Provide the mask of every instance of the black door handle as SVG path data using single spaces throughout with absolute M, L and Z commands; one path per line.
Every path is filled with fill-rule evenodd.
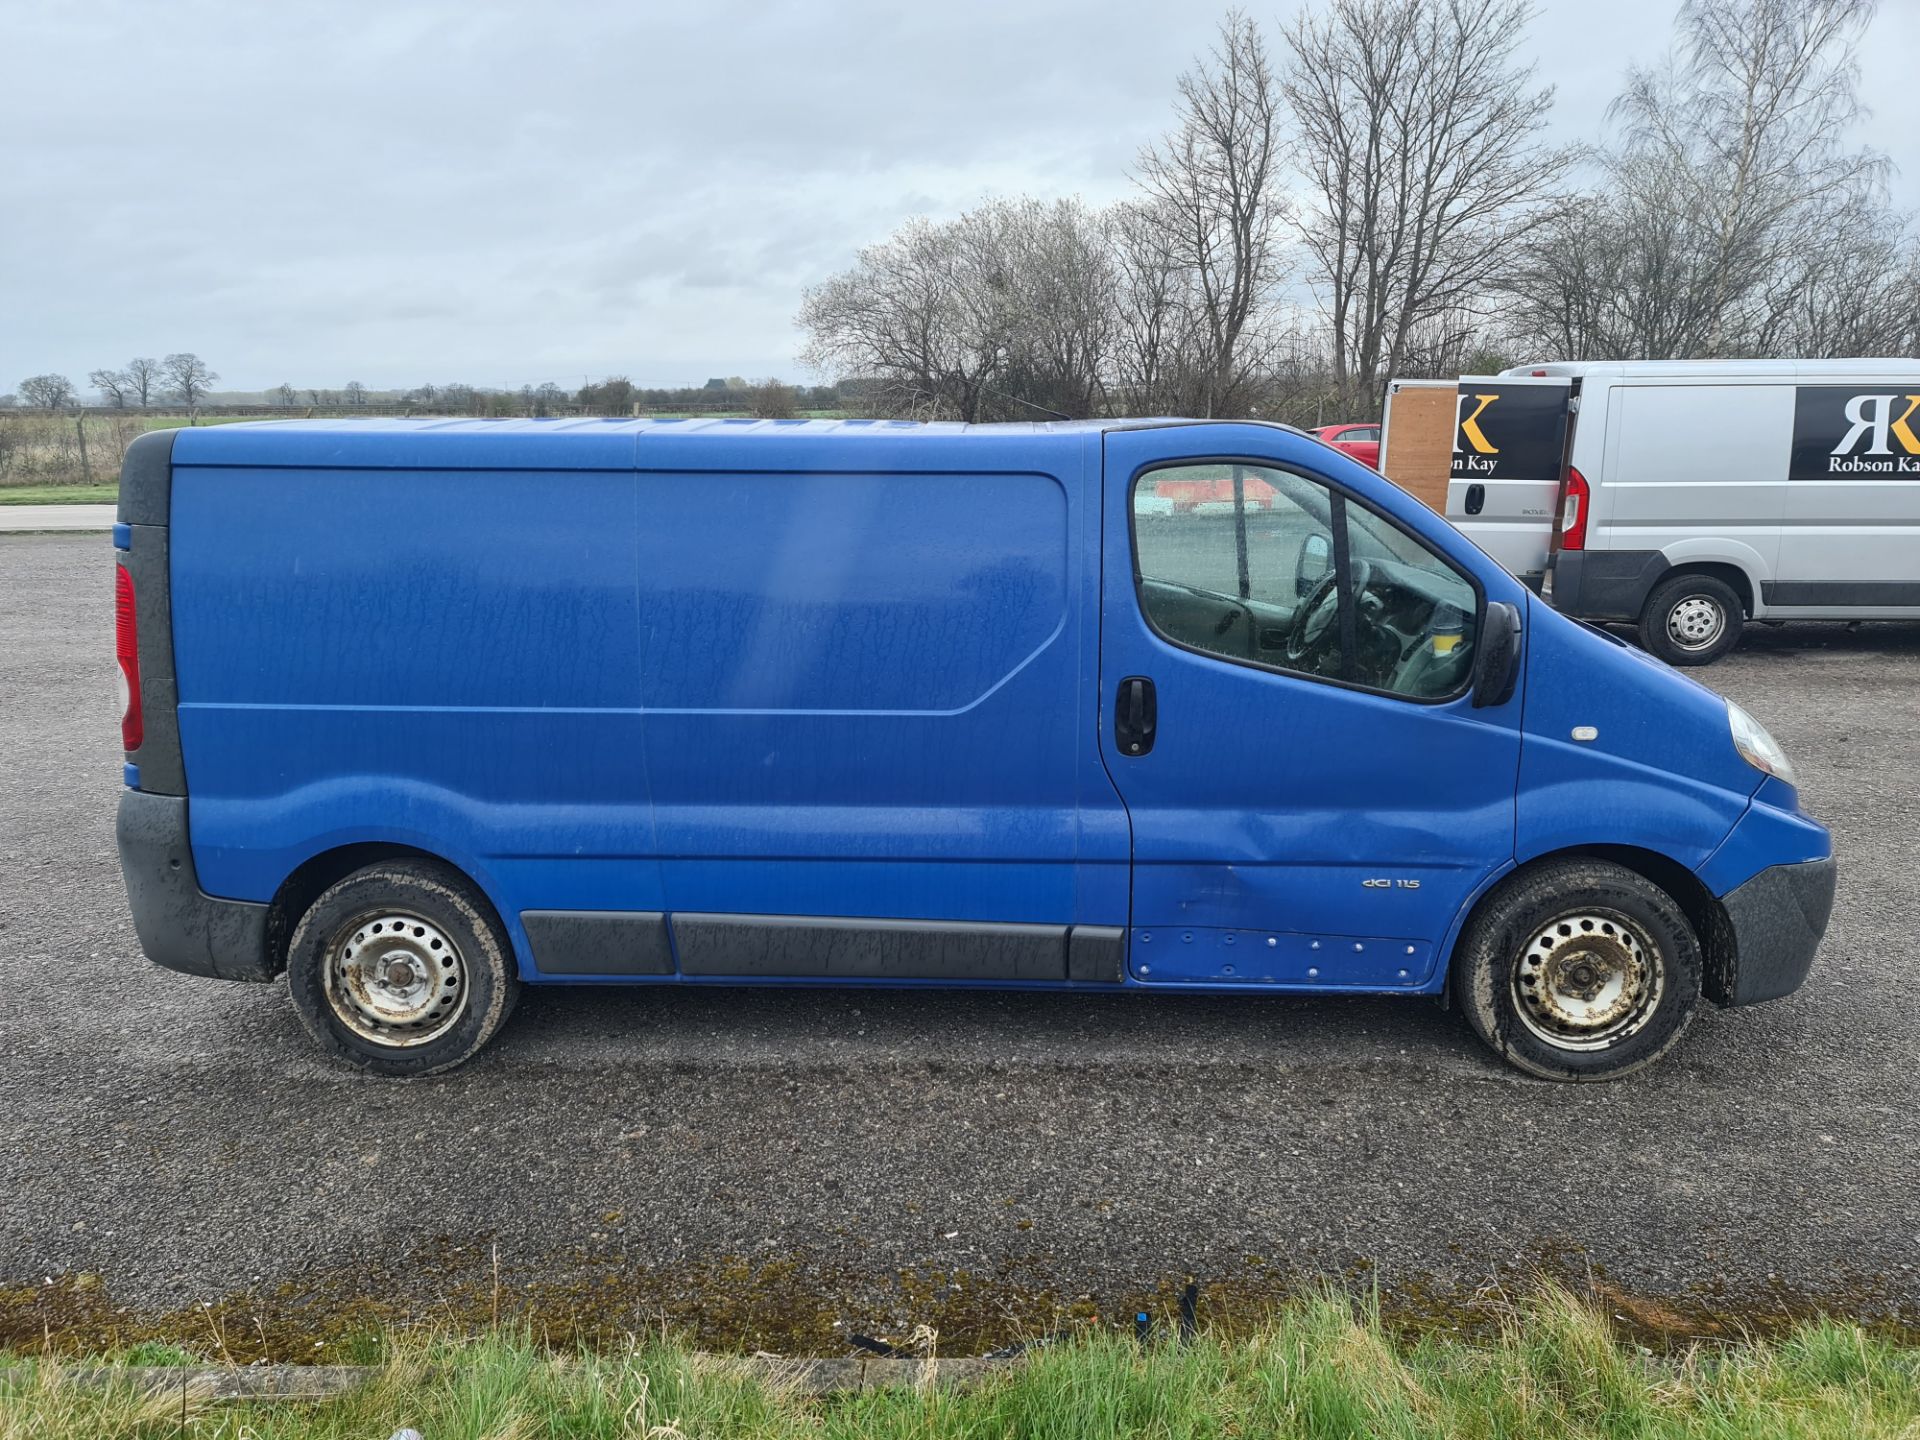
M 1483 510 L 1485 498 L 1485 486 L 1481 483 L 1472 483 L 1467 489 L 1464 500 L 1465 513 L 1469 515 L 1479 515 Z
M 1118 688 L 1114 728 L 1115 742 L 1121 753 L 1130 756 L 1144 755 L 1152 750 L 1157 722 L 1157 697 L 1153 682 L 1146 677 L 1134 676 L 1122 680 Z

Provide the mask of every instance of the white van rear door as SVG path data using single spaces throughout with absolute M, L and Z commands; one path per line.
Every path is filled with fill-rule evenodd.
M 1458 383 L 1458 410 L 1445 516 L 1512 573 L 1537 588 L 1546 568 L 1553 521 L 1567 450 L 1574 380 L 1565 376 L 1501 376 L 1463 376 Z

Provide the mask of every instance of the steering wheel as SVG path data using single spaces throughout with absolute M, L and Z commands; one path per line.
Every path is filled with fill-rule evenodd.
M 1287 660 L 1296 665 L 1303 661 L 1312 650 L 1323 642 L 1328 628 L 1338 613 L 1336 586 L 1339 572 L 1334 567 L 1324 574 L 1295 612 L 1283 651 Z M 1365 591 L 1372 578 L 1372 566 L 1367 560 L 1356 558 L 1351 563 L 1353 593 L 1357 597 Z

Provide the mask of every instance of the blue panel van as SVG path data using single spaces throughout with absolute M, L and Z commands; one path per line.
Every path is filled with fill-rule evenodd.
M 984 986 L 1098 991 L 1375 992 L 1446 998 L 1505 1059 L 1538 1076 L 1586 1080 L 1629 1073 L 1666 1052 L 1701 1002 L 1762 1002 L 1801 985 L 1825 928 L 1836 878 L 1828 832 L 1802 811 L 1787 757 L 1753 718 L 1670 668 L 1550 608 L 1424 505 L 1327 445 L 1274 424 L 1173 421 L 1022 424 L 588 421 L 269 422 L 152 433 L 127 452 L 115 531 L 119 664 L 127 686 L 118 845 L 139 942 L 157 964 L 201 976 L 286 983 L 317 1042 L 363 1071 L 416 1076 L 459 1064 L 501 1028 L 524 984 Z

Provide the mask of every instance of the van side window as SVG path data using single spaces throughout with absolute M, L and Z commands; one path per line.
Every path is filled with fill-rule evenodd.
M 1241 664 L 1350 683 L 1417 699 L 1444 699 L 1461 693 L 1469 682 L 1479 600 L 1471 583 L 1419 540 L 1325 485 L 1287 471 L 1225 462 L 1157 468 L 1137 477 L 1132 500 L 1138 594 L 1149 625 L 1174 644 Z

